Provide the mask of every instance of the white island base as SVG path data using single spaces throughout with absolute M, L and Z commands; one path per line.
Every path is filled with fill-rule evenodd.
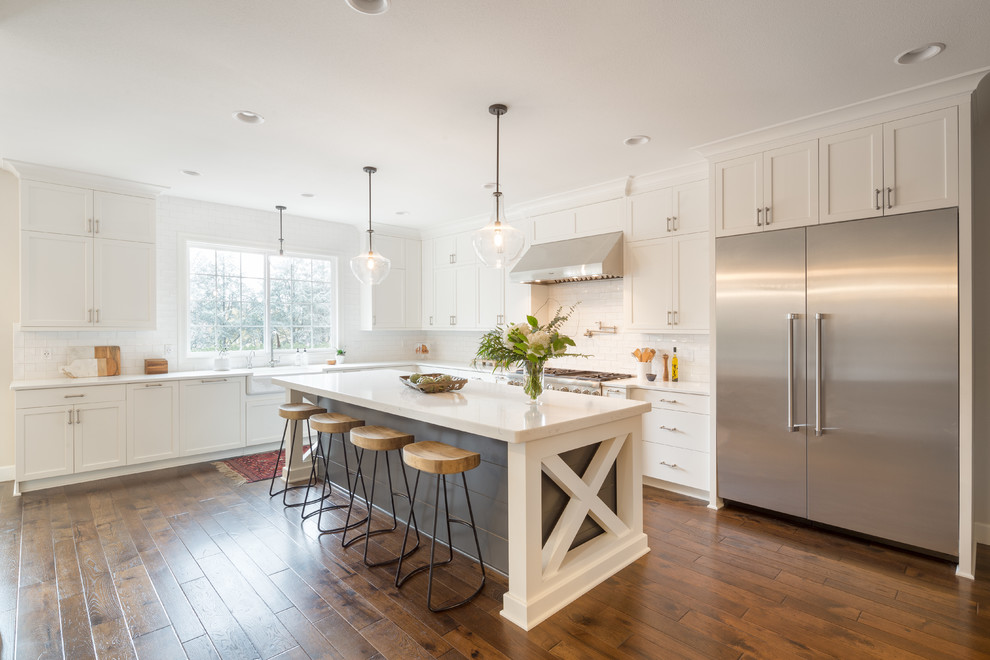
M 373 372 L 295 376 L 274 381 L 287 389 L 289 401 L 328 399 L 466 433 L 479 435 L 506 443 L 507 479 L 508 591 L 504 594 L 502 616 L 527 631 L 649 551 L 642 523 L 641 416 L 651 408 L 647 403 L 558 392 L 544 392 L 542 406 L 532 407 L 520 391 L 496 384 L 472 381 L 462 392 L 426 395 L 400 384 L 397 371 L 382 370 Z M 543 474 L 565 493 L 566 503 L 544 543 Z M 597 446 L 583 474 L 576 473 L 562 455 L 587 446 Z M 286 471 L 291 482 L 310 470 L 303 462 L 297 438 L 297 451 L 287 460 Z M 602 530 L 598 535 L 572 548 L 576 536 L 589 516 Z M 598 496 L 614 467 L 615 505 L 611 507 Z

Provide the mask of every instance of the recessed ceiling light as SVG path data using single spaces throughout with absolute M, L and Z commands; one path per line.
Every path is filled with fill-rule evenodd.
M 490 190 L 491 190 L 495 189 L 497 184 L 493 182 L 489 182 L 482 185 L 483 189 Z
M 902 65 L 917 63 L 931 59 L 943 52 L 946 47 L 944 43 L 933 42 L 904 52 L 899 55 L 895 58 L 895 63 Z
M 302 192 L 301 197 L 307 198 L 311 198 L 315 197 L 315 194 L 313 193 L 303 193 Z
M 644 135 L 635 135 L 625 139 L 623 143 L 628 146 L 635 146 L 644 144 L 648 143 L 652 139 L 648 136 Z
M 236 111 L 231 115 L 236 119 L 244 123 L 251 124 L 260 124 L 265 121 L 264 117 L 257 113 L 250 111 Z
M 384 13 L 389 9 L 390 4 L 390 0 L 345 0 L 346 4 L 355 10 L 363 14 L 376 15 Z
M 181 170 L 181 173 L 185 175 L 193 177 L 198 177 L 202 175 L 199 172 L 191 170 Z
M 410 215 L 410 212 L 408 211 L 397 211 L 395 214 L 395 215 L 400 216 Z

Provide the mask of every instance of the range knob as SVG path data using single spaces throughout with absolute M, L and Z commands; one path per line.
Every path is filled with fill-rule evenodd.
M 566 392 L 570 392 L 571 390 L 567 387 L 562 387 L 557 391 Z

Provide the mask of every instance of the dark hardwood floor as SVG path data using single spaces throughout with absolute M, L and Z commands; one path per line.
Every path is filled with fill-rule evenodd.
M 388 568 L 365 569 L 357 546 L 342 550 L 337 535 L 317 535 L 313 522 L 298 523 L 298 509 L 285 510 L 267 495 L 267 483 L 237 485 L 207 463 L 11 497 L 11 483 L 0 484 L 0 657 L 6 658 L 431 658 L 865 658 L 990 658 L 990 553 L 981 547 L 979 580 L 957 579 L 948 563 L 791 524 L 749 512 L 708 510 L 703 503 L 647 487 L 644 512 L 652 552 L 527 634 L 498 616 L 506 581 L 496 576 L 473 604 L 439 615 L 425 608 L 425 577 L 396 590 Z M 461 560 L 435 596 L 466 593 L 474 576 L 468 563 Z M 375 553 L 394 552 L 398 534 L 378 537 Z

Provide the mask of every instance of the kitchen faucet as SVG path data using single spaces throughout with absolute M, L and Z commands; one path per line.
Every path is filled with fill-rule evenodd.
M 275 367 L 277 364 L 274 354 L 275 347 L 281 348 L 280 336 L 276 330 L 272 330 L 272 340 L 270 344 L 270 349 L 271 351 L 270 356 L 269 367 Z

